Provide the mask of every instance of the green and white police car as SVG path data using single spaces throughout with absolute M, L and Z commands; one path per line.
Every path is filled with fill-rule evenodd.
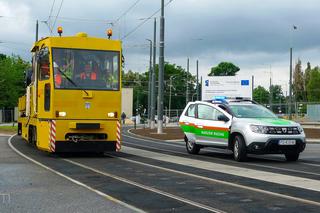
M 201 148 L 206 147 L 226 148 L 233 151 L 234 159 L 238 161 L 246 161 L 247 153 L 258 154 L 284 154 L 288 162 L 298 160 L 300 153 L 304 150 L 306 145 L 304 132 L 302 127 L 297 123 L 292 121 L 279 118 L 269 110 L 253 101 L 241 98 L 228 99 L 224 97 L 219 97 L 212 101 L 203 101 L 189 102 L 180 117 L 179 124 L 185 134 L 186 149 L 191 154 L 198 154 Z

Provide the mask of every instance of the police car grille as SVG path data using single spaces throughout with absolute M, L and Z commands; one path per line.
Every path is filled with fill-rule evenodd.
M 300 134 L 300 133 L 297 127 L 268 127 L 268 133 L 266 134 L 271 134 L 292 135 Z

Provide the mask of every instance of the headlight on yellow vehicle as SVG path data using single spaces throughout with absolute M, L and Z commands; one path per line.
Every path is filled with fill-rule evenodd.
M 117 118 L 117 112 L 110 112 L 107 114 L 108 118 Z
M 56 111 L 56 117 L 64 117 L 68 114 L 65 112 Z

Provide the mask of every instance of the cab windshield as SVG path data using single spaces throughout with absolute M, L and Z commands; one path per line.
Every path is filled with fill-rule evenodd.
M 264 107 L 260 105 L 252 104 L 253 105 L 244 104 L 240 105 L 231 105 L 229 106 L 232 111 L 236 117 L 241 118 L 277 118 L 277 116 L 271 112 L 271 111 Z
M 52 64 L 54 72 L 54 76 L 55 88 L 64 89 L 76 89 L 111 90 L 119 90 L 119 72 L 120 68 L 119 61 L 119 52 L 113 51 L 88 50 L 76 49 L 52 48 Z

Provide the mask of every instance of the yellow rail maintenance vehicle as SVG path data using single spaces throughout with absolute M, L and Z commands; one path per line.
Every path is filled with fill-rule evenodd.
M 61 36 L 62 28 L 58 28 L 59 37 L 47 37 L 35 42 L 33 49 L 32 70 L 26 71 L 26 94 L 19 99 L 18 135 L 22 136 L 27 142 L 35 145 L 38 149 L 50 152 L 93 152 L 102 153 L 106 151 L 117 151 L 121 149 L 120 134 L 120 125 L 119 118 L 121 107 L 121 74 L 122 64 L 121 41 L 110 39 L 113 31 L 107 30 L 108 38 L 100 38 L 90 37 L 85 33 L 79 33 L 74 36 Z

